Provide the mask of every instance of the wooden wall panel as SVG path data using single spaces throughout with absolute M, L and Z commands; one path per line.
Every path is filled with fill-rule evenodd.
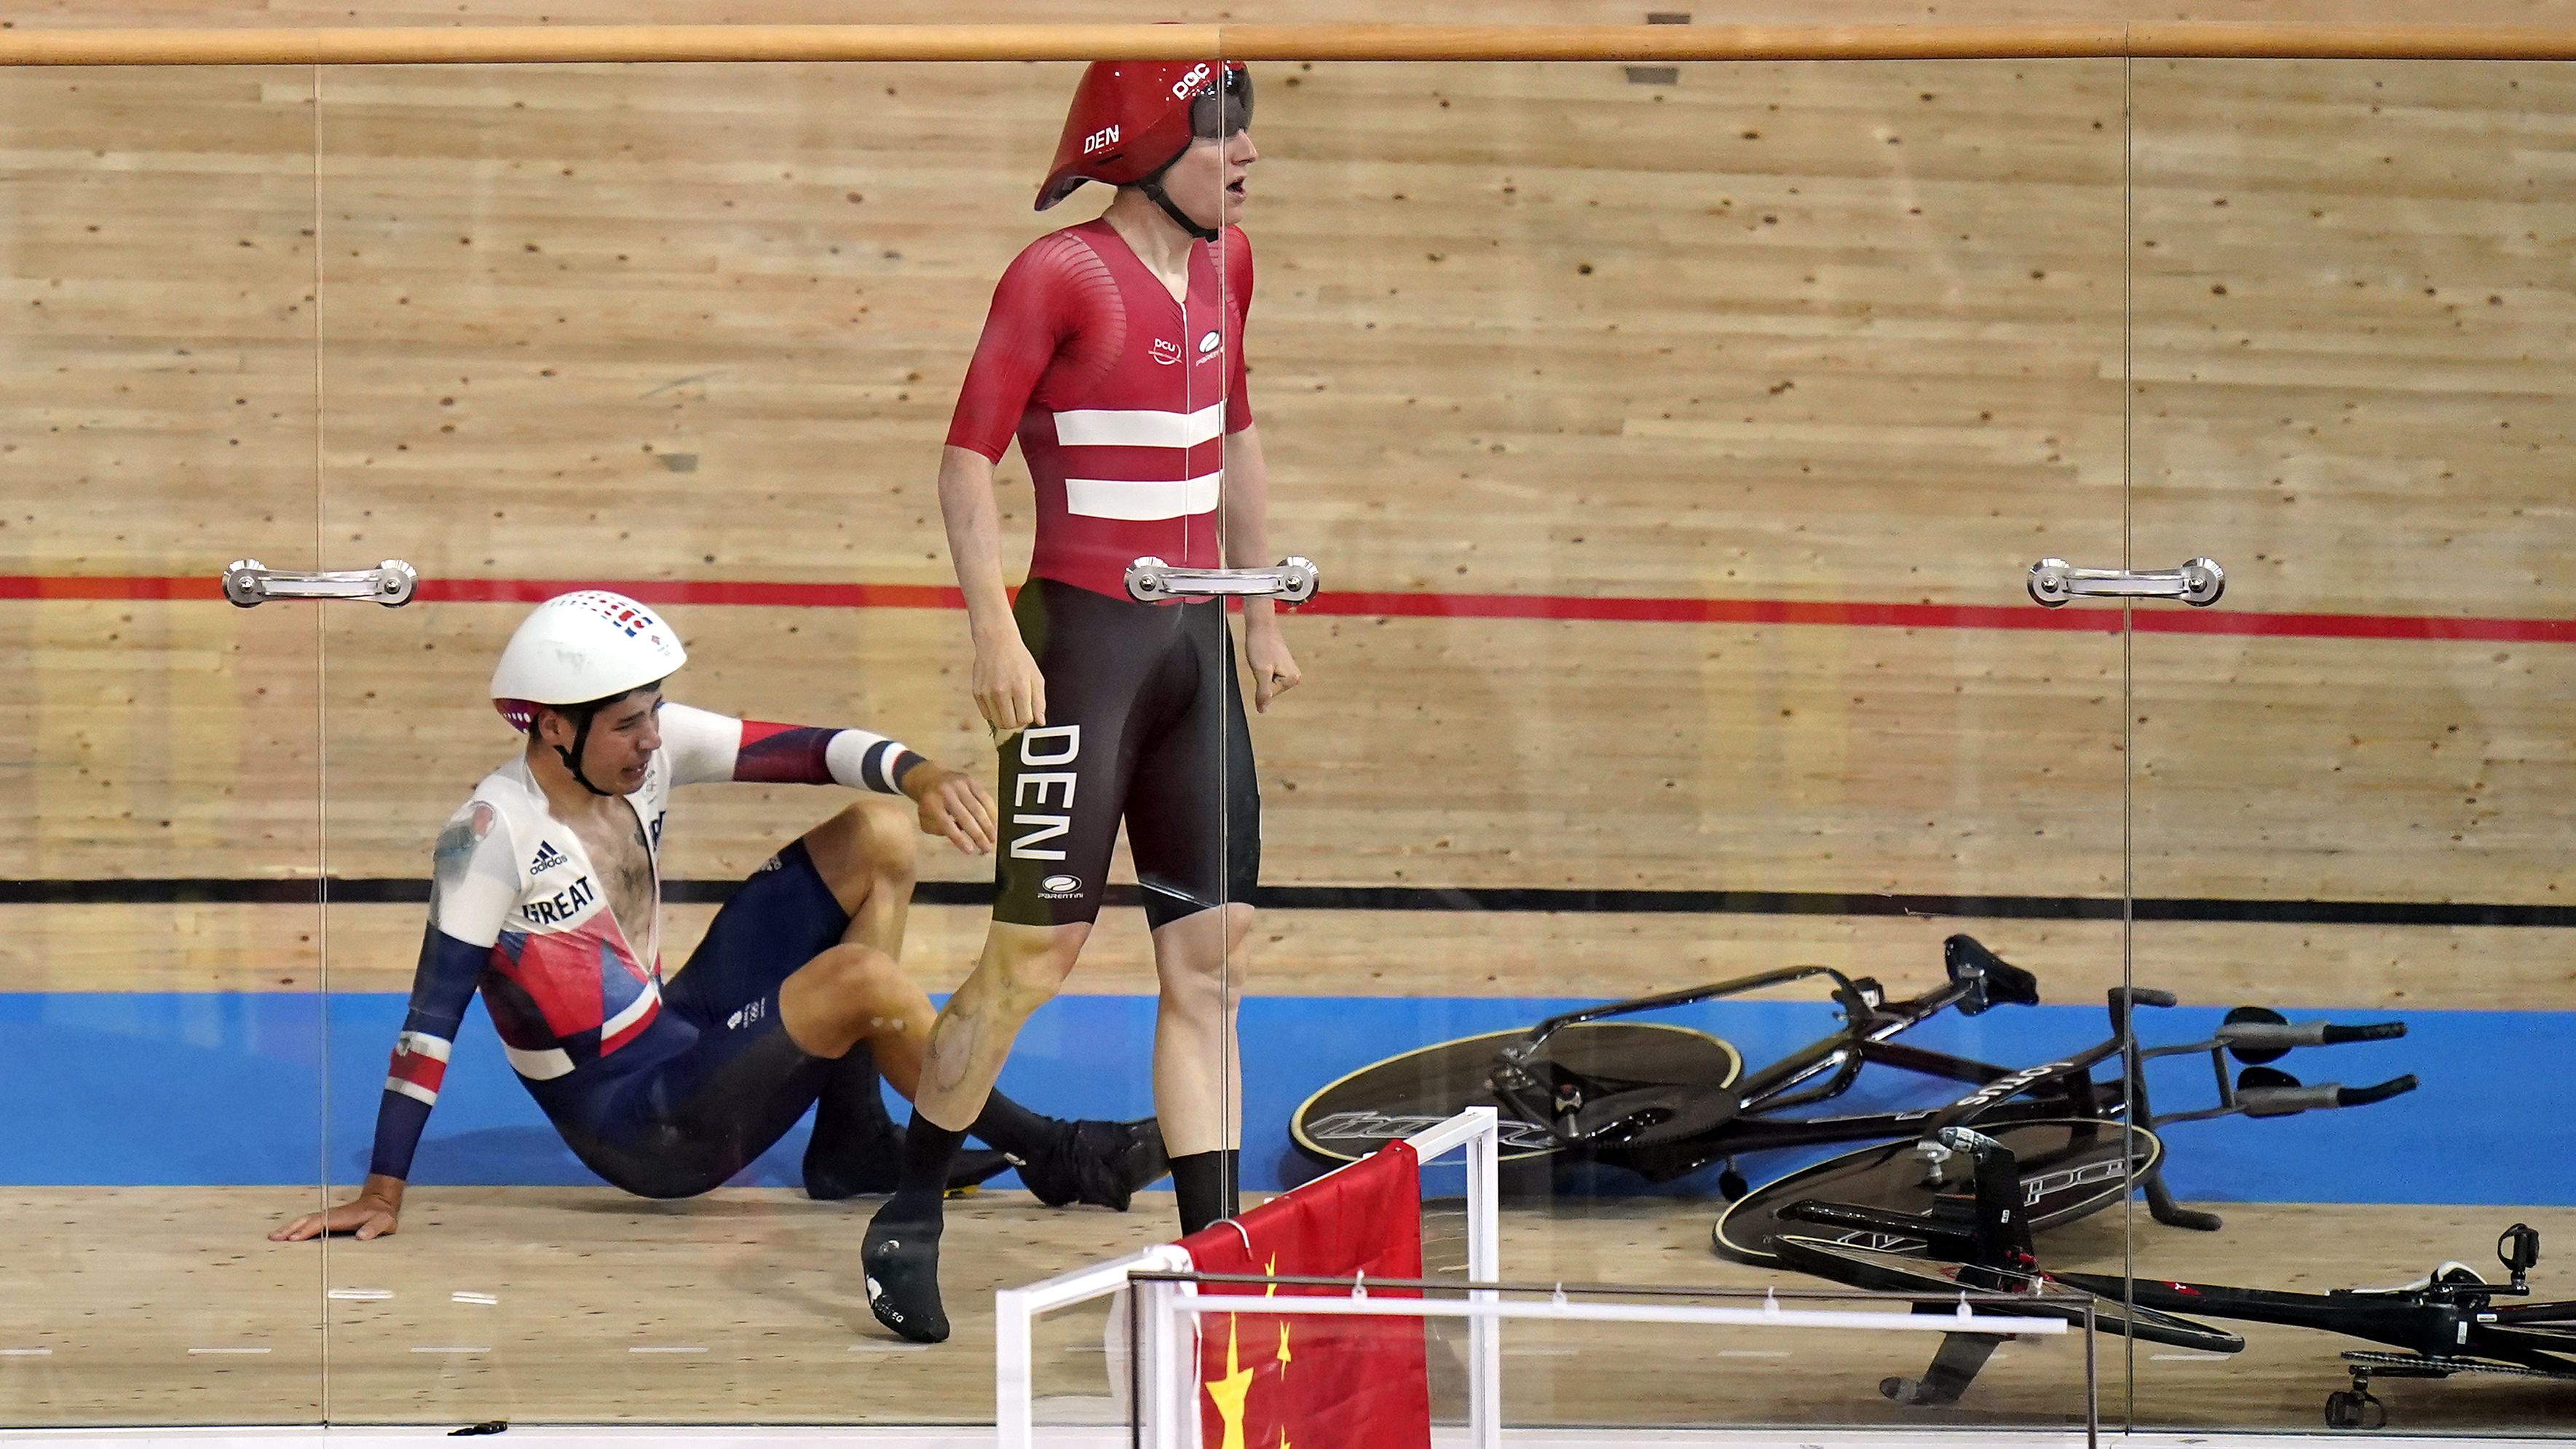
M 2132 159 L 2118 65 L 1685 66 L 1673 85 L 1632 85 L 1617 66 L 1276 66 L 1263 71 L 1254 392 L 1277 473 L 1278 540 L 1324 560 L 1329 588 L 2017 604 L 2031 557 L 2117 558 L 2126 448 L 2140 564 L 2214 552 L 2233 572 L 2228 608 L 2558 617 L 2569 589 L 2553 459 L 2563 438 L 2565 71 L 2542 66 L 2141 64 Z M 432 576 L 946 581 L 930 478 L 954 380 L 1000 263 L 1043 224 L 1025 208 L 1070 66 L 326 71 L 262 72 L 0 76 L 6 221 L 7 567 L 31 573 L 208 573 L 244 551 L 281 563 L 409 557 Z M 2107 894 L 2119 882 L 2119 651 L 2104 635 L 1312 617 L 1291 624 L 1313 682 L 1257 728 L 1270 788 L 1270 878 L 1294 883 Z M 335 872 L 413 874 L 429 828 L 508 740 L 476 701 L 512 609 L 478 604 L 236 617 L 206 604 L 5 604 L 29 667 L 0 689 L 34 746 L 0 855 L 29 875 L 277 874 L 313 868 L 297 825 L 328 788 Z M 2138 645 L 2138 884 L 2148 894 L 2554 902 L 2567 823 L 2561 644 L 2146 636 Z M 759 715 L 880 723 L 954 759 L 981 759 L 954 614 L 676 608 L 700 655 L 682 695 Z M 684 875 L 741 871 L 822 805 L 780 790 L 693 801 L 672 860 Z M 310 641 L 327 639 L 327 786 L 312 780 Z

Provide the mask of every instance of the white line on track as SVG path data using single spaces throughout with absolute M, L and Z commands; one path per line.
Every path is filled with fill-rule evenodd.
M 0 1357 L 40 1357 L 51 1356 L 54 1351 L 48 1347 L 11 1347 L 9 1348 L 0 1348 Z
M 496 1295 L 480 1292 L 460 1290 L 451 1293 L 451 1301 L 455 1303 L 485 1306 L 497 1306 L 498 1300 Z
M 368 1288 L 333 1288 L 325 1295 L 330 1299 L 342 1301 L 377 1301 L 388 1300 L 394 1296 L 391 1290 Z
M 628 1348 L 629 1354 L 705 1354 L 708 1350 L 701 1346 L 657 1346 L 635 1345 Z
M 186 1350 L 189 1355 L 264 1355 L 273 1352 L 269 1347 L 191 1347 Z

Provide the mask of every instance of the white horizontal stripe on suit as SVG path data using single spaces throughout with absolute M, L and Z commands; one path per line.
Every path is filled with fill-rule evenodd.
M 523 1078 L 540 1081 L 552 1080 L 569 1074 L 575 1069 L 568 1053 L 559 1048 L 549 1048 L 531 1051 L 517 1048 L 504 1043 L 504 1052 L 515 1072 Z
M 1065 484 L 1068 512 L 1076 516 L 1131 521 L 1163 520 L 1204 514 L 1216 508 L 1220 494 L 1220 472 L 1192 478 L 1151 481 L 1067 478 Z
M 1064 446 L 1109 446 L 1189 448 L 1213 441 L 1222 434 L 1224 405 L 1220 402 L 1190 413 L 1143 409 L 1121 410 L 1074 410 L 1053 413 L 1058 443 Z

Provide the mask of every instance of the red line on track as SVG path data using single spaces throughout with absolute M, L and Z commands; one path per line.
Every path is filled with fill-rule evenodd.
M 221 583 L 215 578 L 172 577 L 76 576 L 0 576 L 0 599 L 52 599 L 85 600 L 150 599 L 221 600 Z
M 1957 630 L 2034 630 L 2116 633 L 2120 612 L 2104 604 L 2047 610 L 2032 606 L 1701 598 L 1340 591 L 1323 594 L 1299 613 L 1338 616 L 1780 625 Z M 442 579 L 422 581 L 417 598 L 424 602 L 533 603 L 573 587 L 605 587 L 653 604 L 822 608 L 960 609 L 964 604 L 957 588 L 937 585 L 747 581 Z M 2406 640 L 2576 643 L 2576 619 L 2255 612 L 2158 607 L 2134 612 L 2134 626 L 2140 633 Z M 0 600 L 220 600 L 220 587 L 212 577 L 0 575 Z

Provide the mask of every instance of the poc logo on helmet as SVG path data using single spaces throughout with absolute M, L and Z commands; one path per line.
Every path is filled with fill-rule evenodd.
M 1172 87 L 1172 95 L 1176 98 L 1187 98 L 1199 89 L 1209 76 L 1211 68 L 1205 62 L 1197 65 Z
M 1111 125 L 1085 138 L 1082 149 L 1086 157 L 1105 147 L 1115 145 L 1120 141 L 1121 131 L 1119 125 Z

